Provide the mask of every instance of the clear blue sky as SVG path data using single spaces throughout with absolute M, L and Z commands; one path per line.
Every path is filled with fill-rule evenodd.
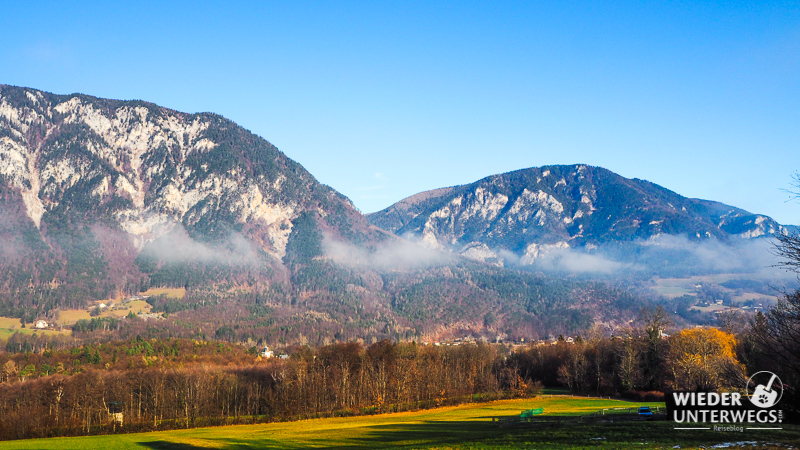
M 218 112 L 270 141 L 322 181 L 347 195 L 364 213 L 379 210 L 409 195 L 432 188 L 467 183 L 495 173 L 548 164 L 584 163 L 605 167 L 624 176 L 647 179 L 686 196 L 716 200 L 770 216 L 782 223 L 800 224 L 800 202 L 787 202 L 792 173 L 800 169 L 800 2 L 484 2 L 340 1 L 318 2 L 37 2 L 5 1 L 0 4 L 0 83 L 32 87 L 61 94 L 79 92 L 102 97 L 146 100 L 185 112 Z

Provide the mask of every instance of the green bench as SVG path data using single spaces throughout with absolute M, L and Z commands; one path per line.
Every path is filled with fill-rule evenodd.
M 539 407 L 541 408 L 538 408 L 522 411 L 519 417 L 522 419 L 529 419 L 534 417 L 532 416 L 543 414 L 543 407 Z

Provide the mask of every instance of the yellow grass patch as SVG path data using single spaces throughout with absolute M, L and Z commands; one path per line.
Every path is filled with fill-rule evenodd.
M 0 329 L 17 328 L 19 328 L 21 325 L 20 319 L 18 318 L 0 317 Z
M 166 296 L 180 299 L 184 297 L 186 293 L 186 288 L 151 288 L 142 294 L 152 296 L 161 295 L 168 295 Z
M 78 321 L 84 319 L 88 320 L 92 318 L 91 317 L 89 311 L 84 309 L 77 310 L 76 308 L 72 310 L 60 310 L 57 320 L 59 324 L 64 325 L 70 325 L 74 324 Z
M 107 308 L 103 309 L 98 317 L 114 317 L 119 318 L 127 316 L 131 311 L 135 314 L 149 312 L 151 308 L 150 304 L 143 300 L 134 300 L 132 301 L 104 301 L 101 303 L 113 304 L 113 308 Z M 90 320 L 92 317 L 90 313 L 93 308 L 101 302 L 94 302 L 90 308 L 85 310 L 60 310 L 58 318 L 58 323 L 62 325 L 71 325 L 80 320 Z

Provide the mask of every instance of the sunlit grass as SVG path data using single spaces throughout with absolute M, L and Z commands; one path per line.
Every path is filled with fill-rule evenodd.
M 89 311 L 85 309 L 71 309 L 69 310 L 60 310 L 58 316 L 58 323 L 64 325 L 72 325 L 81 320 L 89 320 L 92 318 Z
M 756 441 L 788 444 L 800 440 L 800 427 L 787 425 L 784 431 L 777 433 L 717 433 L 709 431 L 676 431 L 671 421 L 645 421 L 606 423 L 583 423 L 577 422 L 525 424 L 509 427 L 500 427 L 492 421 L 492 417 L 518 416 L 522 410 L 543 407 L 546 415 L 565 417 L 587 414 L 604 408 L 650 406 L 663 408 L 663 403 L 637 403 L 615 400 L 560 397 L 547 397 L 534 399 L 496 401 L 487 403 L 445 407 L 422 411 L 342 418 L 318 419 L 279 423 L 233 426 L 132 434 L 3 442 L 0 447 L 12 449 L 65 448 L 98 449 L 165 449 L 169 448 L 186 449 L 209 448 L 234 449 L 258 448 L 279 449 L 306 448 L 430 448 L 453 449 L 548 448 L 566 449 L 581 448 L 672 448 L 676 445 L 685 448 L 707 447 L 728 442 Z
M 51 328 L 45 329 L 36 329 L 33 324 L 26 324 L 26 328 L 22 328 L 21 323 L 19 318 L 0 317 L 0 341 L 6 341 L 13 333 L 18 333 L 31 335 L 35 333 L 42 334 L 70 334 L 72 330 L 68 329 L 61 330 Z
M 184 297 L 186 293 L 186 288 L 151 288 L 142 294 L 145 295 L 154 296 L 161 295 L 165 295 L 169 297 L 180 299 Z
M 539 399 L 505 400 L 488 403 L 445 407 L 430 410 L 358 417 L 319 419 L 259 425 L 248 425 L 120 435 L 5 442 L 7 448 L 166 448 L 173 446 L 188 448 L 275 448 L 348 447 L 374 448 L 382 445 L 420 447 L 435 445 L 459 445 L 503 436 L 515 430 L 496 427 L 491 417 L 515 416 L 525 409 L 543 407 L 547 415 L 571 415 L 592 412 L 602 408 L 633 405 L 623 401 L 554 397 Z M 653 406 L 664 404 L 652 403 Z
M 111 316 L 116 317 L 124 317 L 131 312 L 135 314 L 142 312 L 146 313 L 150 311 L 151 305 L 143 300 L 134 300 L 122 304 L 118 306 L 119 309 L 108 310 L 101 313 L 100 317 L 107 317 Z
M 135 315 L 141 312 L 145 313 L 151 311 L 151 305 L 143 300 L 136 300 L 125 302 L 115 301 L 109 300 L 114 303 L 114 308 L 107 308 L 101 311 L 97 318 L 111 317 L 118 318 L 124 317 L 132 311 Z M 93 318 L 90 313 L 93 306 L 88 309 L 77 309 L 63 310 L 59 311 L 58 320 L 59 324 L 67 326 L 72 325 L 81 320 L 90 320 Z

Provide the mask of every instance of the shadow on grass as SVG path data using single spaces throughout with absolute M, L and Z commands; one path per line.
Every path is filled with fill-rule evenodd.
M 600 445 L 622 448 L 647 446 L 692 448 L 744 441 L 754 441 L 773 444 L 780 448 L 800 442 L 800 427 L 790 426 L 779 432 L 762 432 L 756 431 L 728 433 L 700 430 L 675 430 L 675 424 L 670 421 L 649 421 L 629 422 L 579 423 L 570 422 L 556 423 L 551 422 L 525 423 L 506 428 L 480 422 L 428 422 L 416 424 L 385 425 L 370 427 L 363 435 L 352 439 L 353 445 L 345 446 L 351 448 L 407 447 L 407 448 L 465 446 L 472 448 L 590 448 Z
M 372 448 L 422 448 L 432 446 L 450 446 L 479 441 L 496 435 L 498 430 L 491 422 L 477 422 L 433 421 L 425 423 L 366 426 L 350 430 L 347 436 L 338 435 L 342 430 L 334 430 L 330 436 L 321 435 L 298 436 L 297 441 L 293 442 L 256 439 L 249 440 L 245 437 L 238 439 L 221 439 L 215 440 L 223 449 L 250 449 L 255 448 L 276 449 L 323 448 L 357 449 Z
M 139 445 L 156 450 L 189 450 L 202 449 L 202 447 L 199 447 L 188 444 L 182 443 L 178 443 L 166 441 L 151 441 L 149 442 L 145 442 L 139 443 Z
M 676 431 L 672 422 L 574 423 L 523 424 L 502 429 L 490 421 L 429 421 L 420 423 L 376 425 L 348 430 L 333 430 L 316 435 L 298 436 L 294 439 L 284 440 L 275 440 L 244 436 L 233 438 L 213 439 L 217 447 L 228 449 L 254 449 L 341 448 L 345 449 L 386 448 L 468 447 L 473 448 L 591 448 L 601 445 L 608 448 L 651 447 L 661 447 L 670 448 L 678 444 L 682 448 L 694 448 L 741 441 L 752 441 L 788 444 L 800 441 L 800 427 L 792 426 L 779 433 L 723 433 L 696 430 Z M 189 445 L 158 441 L 141 444 L 152 449 L 192 449 L 199 448 Z

